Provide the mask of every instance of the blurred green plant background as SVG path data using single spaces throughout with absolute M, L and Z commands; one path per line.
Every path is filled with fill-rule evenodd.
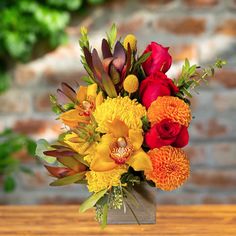
M 51 50 L 64 43 L 67 41 L 67 36 L 64 29 L 69 24 L 72 13 L 82 14 L 92 5 L 100 4 L 106 0 L 19 0 L 0 0 L 0 17 L 1 15 L 0 27 L 0 92 L 6 90 L 10 85 L 10 77 L 8 70 L 12 68 L 17 61 L 23 62 L 27 62 L 38 53 L 42 54 L 46 51 Z

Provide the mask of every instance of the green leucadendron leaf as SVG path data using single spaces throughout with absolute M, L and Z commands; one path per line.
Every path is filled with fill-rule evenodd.
M 83 179 L 83 178 L 85 174 L 85 172 L 82 172 L 71 176 L 63 177 L 65 178 L 58 179 L 55 181 L 51 183 L 50 182 L 50 186 L 62 186 L 72 184 L 82 179 Z
M 50 145 L 46 140 L 42 139 L 41 139 L 37 141 L 37 146 L 35 150 L 35 155 L 41 159 L 42 160 L 49 164 L 53 164 L 58 161 L 57 160 L 55 157 L 47 156 L 43 153 L 44 151 L 52 149 L 50 146 Z
M 99 199 L 100 199 L 104 196 L 107 191 L 107 189 L 103 189 L 105 190 L 102 190 L 99 192 L 93 194 L 85 201 L 84 201 L 80 207 L 79 212 L 82 213 L 91 208 L 97 203 Z

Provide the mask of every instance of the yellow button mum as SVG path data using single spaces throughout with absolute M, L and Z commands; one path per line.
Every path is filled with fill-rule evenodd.
M 162 97 L 158 97 L 151 105 L 148 110 L 148 118 L 152 125 L 159 122 L 164 119 L 171 119 L 171 120 L 187 127 L 188 127 L 191 120 L 191 111 L 189 105 L 187 104 L 182 100 L 176 97 L 168 96 L 164 96 Z
M 125 37 L 123 45 L 126 50 L 128 50 L 128 44 L 129 44 L 132 51 L 136 51 L 137 49 L 137 41 L 136 37 L 132 34 L 129 34 Z
M 139 82 L 137 76 L 136 76 L 132 74 L 130 75 L 128 75 L 125 79 L 123 83 L 124 90 L 129 93 L 133 93 L 137 91 L 138 90 Z
M 95 119 L 98 124 L 97 132 L 98 131 L 102 133 L 107 133 L 108 129 L 109 123 L 116 119 L 116 118 L 122 121 L 127 125 L 129 129 L 142 129 L 142 123 L 141 118 L 146 115 L 146 111 L 145 107 L 144 107 L 135 100 L 132 100 L 128 97 L 118 97 L 114 98 L 107 98 L 102 104 L 98 106 L 93 114 Z
M 117 186 L 121 185 L 121 183 L 120 179 L 121 175 L 127 171 L 127 168 L 126 168 L 122 166 L 115 169 L 109 171 L 101 172 L 90 171 L 86 173 L 86 179 L 88 182 L 88 190 L 91 192 L 98 192 L 104 189 L 108 189 L 112 187 L 113 186 Z

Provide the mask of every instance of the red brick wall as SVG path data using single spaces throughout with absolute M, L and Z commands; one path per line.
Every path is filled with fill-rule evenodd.
M 184 204 L 217 203 L 236 203 L 236 87 L 236 0 L 223 1 L 217 0 L 151 0 L 111 1 L 103 6 L 91 9 L 88 16 L 73 19 L 73 26 L 68 27 L 67 31 L 70 36 L 70 44 L 61 47 L 39 59 L 25 65 L 18 65 L 13 72 L 14 78 L 13 88 L 0 97 L 0 112 L 0 128 L 11 126 L 17 131 L 29 134 L 36 138 L 53 138 L 60 130 L 60 124 L 54 120 L 55 116 L 50 111 L 50 105 L 48 99 L 48 94 L 54 92 L 61 81 L 75 83 L 84 72 L 80 64 L 78 40 L 80 25 L 86 25 L 91 32 L 91 40 L 95 46 L 99 47 L 98 40 L 113 21 L 117 23 L 120 34 L 135 33 L 139 41 L 139 48 L 144 49 L 146 44 L 152 40 L 171 47 L 170 51 L 174 60 L 174 65 L 169 75 L 174 77 L 180 70 L 182 61 L 187 57 L 194 63 L 206 65 L 219 57 L 229 60 L 225 69 L 218 73 L 208 86 L 200 89 L 200 95 L 196 95 L 192 101 L 193 114 L 195 118 L 191 127 L 191 143 L 187 149 L 192 165 L 192 174 L 188 182 L 179 190 L 172 192 L 165 192 L 157 191 L 157 197 L 159 204 L 165 203 Z M 14 194 L 4 196 L 0 201 L 4 203 L 72 203 L 79 202 L 87 194 L 84 187 L 75 186 L 60 188 L 49 188 L 48 184 L 50 180 L 44 170 L 32 160 L 25 158 L 21 155 L 25 163 L 35 169 L 35 176 L 28 176 L 24 174 L 18 174 L 18 188 Z

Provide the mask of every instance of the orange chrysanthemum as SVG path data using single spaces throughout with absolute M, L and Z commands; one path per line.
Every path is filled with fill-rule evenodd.
M 176 148 L 169 146 L 165 146 L 158 149 L 154 149 L 148 152 L 148 154 L 152 162 L 153 170 L 145 173 L 147 179 L 151 180 L 155 183 L 157 187 L 163 190 L 169 191 L 173 190 L 177 188 L 184 183 L 189 176 L 190 172 L 190 166 L 189 161 L 185 153 L 182 149 Z
M 191 113 L 189 105 L 187 104 L 182 100 L 176 97 L 168 96 L 164 96 L 162 97 L 158 97 L 151 105 L 148 110 L 148 118 L 152 125 L 161 121 L 161 120 L 169 118 L 175 122 L 177 122 L 180 124 L 188 127 L 189 124 L 191 120 Z

